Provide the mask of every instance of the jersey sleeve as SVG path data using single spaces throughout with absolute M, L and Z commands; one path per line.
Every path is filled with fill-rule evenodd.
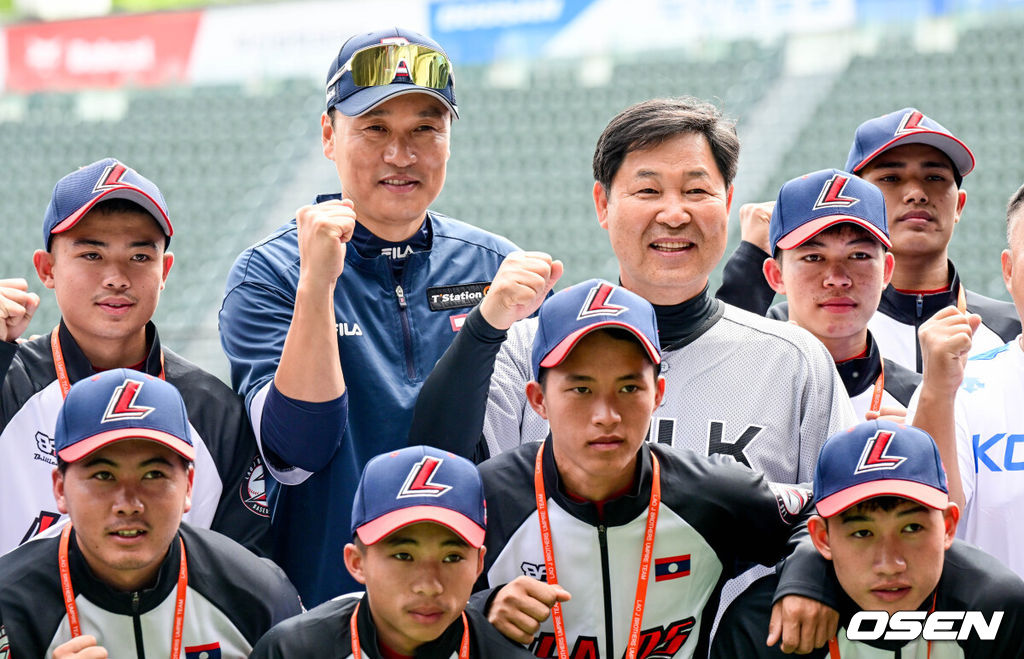
M 827 438 L 864 420 L 858 420 L 851 402 L 833 361 L 825 346 L 815 339 L 809 342 L 810 348 L 806 351 L 807 371 L 802 402 L 800 429 L 801 463 L 797 481 L 808 482 L 812 480 L 818 454 Z
M 419 393 L 413 415 L 409 437 L 409 445 L 429 445 L 469 459 L 483 458 L 480 451 L 485 412 L 488 406 L 488 392 L 496 358 L 507 332 L 491 327 L 483 317 L 478 306 L 472 309 L 452 343 L 430 373 Z
M 294 287 L 257 254 L 244 253 L 229 273 L 228 288 L 220 312 L 219 323 L 221 342 L 231 367 L 232 386 L 245 397 L 246 408 L 267 467 L 278 481 L 291 485 L 301 483 L 325 462 L 320 458 L 308 460 L 308 427 L 315 427 L 317 440 L 323 446 L 336 448 L 340 445 L 346 426 L 347 412 L 343 415 L 338 412 L 348 401 L 338 398 L 324 409 L 309 409 L 300 405 L 289 405 L 279 397 L 275 399 L 269 395 L 293 316 Z M 265 415 L 268 398 L 274 407 Z
M 535 317 L 517 322 L 511 329 L 495 360 L 494 370 L 490 382 L 483 431 L 491 457 L 525 443 L 543 440 L 548 434 L 547 423 L 533 411 L 526 399 L 526 384 L 533 379 L 530 356 L 537 323 Z
M 715 293 L 716 298 L 729 304 L 762 316 L 767 313 L 776 293 L 768 284 L 763 274 L 762 265 L 769 254 L 750 242 L 741 241 L 724 266 L 721 285 Z

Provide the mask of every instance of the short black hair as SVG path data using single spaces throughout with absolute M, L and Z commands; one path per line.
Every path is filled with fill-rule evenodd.
M 736 175 L 740 146 L 734 122 L 726 118 L 715 105 L 690 96 L 678 98 L 654 99 L 634 104 L 621 112 L 609 122 L 599 138 L 594 153 L 592 165 L 594 178 L 607 191 L 624 160 L 630 152 L 654 147 L 678 135 L 694 133 L 704 135 L 727 189 Z
M 103 199 L 97 203 L 89 210 L 87 214 L 95 213 L 101 215 L 126 214 L 140 214 L 152 219 L 163 232 L 163 228 L 149 210 L 134 201 L 122 198 L 110 198 L 108 199 Z M 165 240 L 164 247 L 165 251 L 169 247 L 170 237 L 165 233 Z M 52 236 L 47 250 L 52 252 Z

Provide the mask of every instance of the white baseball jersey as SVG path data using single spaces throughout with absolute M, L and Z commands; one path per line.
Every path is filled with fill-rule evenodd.
M 958 536 L 997 557 L 1019 575 L 1024 575 L 1024 529 L 1018 522 L 1020 509 L 1024 502 L 1024 355 L 1019 337 L 1005 345 L 970 358 L 967 363 L 964 380 L 956 396 L 954 408 L 958 457 L 966 507 L 957 532 Z M 916 412 L 919 390 L 912 401 L 909 418 Z

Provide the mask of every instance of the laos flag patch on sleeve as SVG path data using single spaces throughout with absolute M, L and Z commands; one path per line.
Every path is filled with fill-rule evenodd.
M 659 582 L 687 576 L 690 574 L 690 555 L 681 555 L 679 556 L 655 559 L 655 581 Z
M 185 647 L 185 659 L 221 659 L 221 649 L 218 642 L 197 646 Z

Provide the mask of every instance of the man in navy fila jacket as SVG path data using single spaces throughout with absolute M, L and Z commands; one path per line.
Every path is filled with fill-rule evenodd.
M 661 360 L 653 307 L 634 293 L 600 280 L 590 280 L 558 292 L 541 306 L 532 359 L 535 380 L 526 385 L 530 405 L 550 423 L 551 433 L 545 442 L 526 444 L 481 464 L 488 506 L 485 569 L 474 601 L 504 635 L 527 645 L 536 656 L 561 658 L 678 657 L 704 656 L 722 584 L 752 561 L 772 565 L 801 546 L 784 567 L 779 594 L 795 594 L 778 601 L 773 637 L 789 651 L 807 651 L 826 642 L 836 618 L 834 611 L 799 595 L 798 576 L 804 557 L 815 552 L 808 542 L 799 542 L 810 503 L 808 490 L 768 483 L 763 476 L 722 456 L 707 456 L 644 442 L 652 415 L 664 395 L 665 380 L 657 374 Z

